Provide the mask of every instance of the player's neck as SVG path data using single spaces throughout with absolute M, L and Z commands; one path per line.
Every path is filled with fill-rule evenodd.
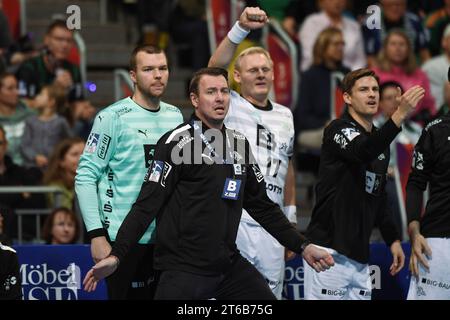
M 268 101 L 268 97 L 253 97 L 249 95 L 242 94 L 242 95 L 244 98 L 245 99 L 252 104 L 260 108 L 265 108 L 269 106 Z
M 158 97 L 149 97 L 144 95 L 140 92 L 136 90 L 132 97 L 132 100 L 137 104 L 142 107 L 146 109 L 155 111 L 159 109 L 160 105 L 160 98 Z
M 208 119 L 201 114 L 196 112 L 195 114 L 202 122 L 204 124 L 209 128 L 212 129 L 222 130 L 223 126 L 223 121 L 217 121 L 212 119 Z
M 367 132 L 371 132 L 372 131 L 373 123 L 373 116 L 371 115 L 365 115 L 355 112 L 350 106 L 349 111 L 349 112 L 353 119 L 361 125 Z

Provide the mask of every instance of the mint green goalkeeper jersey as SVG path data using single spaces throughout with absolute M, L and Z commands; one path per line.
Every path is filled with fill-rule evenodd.
M 75 181 L 75 188 L 78 200 L 86 227 L 91 236 L 104 234 L 103 230 L 106 229 L 111 240 L 115 241 L 120 226 L 137 198 L 147 170 L 153 159 L 154 147 L 161 136 L 183 122 L 183 118 L 179 109 L 171 105 L 161 102 L 159 111 L 150 111 L 138 105 L 130 97 L 119 101 L 104 109 L 97 115 L 91 132 L 80 160 Z M 155 223 L 153 222 L 138 243 L 146 243 L 150 242 Z

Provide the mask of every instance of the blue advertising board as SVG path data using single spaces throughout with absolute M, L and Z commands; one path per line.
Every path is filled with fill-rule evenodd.
M 91 257 L 89 245 L 17 245 L 13 247 L 17 252 L 20 265 L 20 273 L 22 281 L 23 300 L 102 300 L 107 299 L 107 293 L 104 281 L 99 282 L 96 291 L 89 293 L 83 290 L 82 286 L 82 282 L 86 274 L 93 265 L 93 261 Z
M 14 245 L 18 255 L 22 280 L 23 300 L 107 300 L 107 291 L 104 281 L 99 282 L 96 291 L 89 293 L 85 292 L 82 287 L 82 280 L 93 265 L 89 245 Z M 371 244 L 370 264 L 372 281 L 374 289 L 372 295 L 373 300 L 405 299 L 408 291 L 410 278 L 407 264 L 409 260 L 410 250 L 409 244 L 402 244 L 406 257 L 405 268 L 395 277 L 389 276 L 389 268 L 392 262 L 392 257 L 388 247 L 381 243 Z M 293 300 L 299 300 L 304 298 L 303 285 L 304 278 L 303 273 L 303 265 L 301 257 L 297 256 L 296 258 L 286 263 L 284 291 L 283 293 L 284 299 Z

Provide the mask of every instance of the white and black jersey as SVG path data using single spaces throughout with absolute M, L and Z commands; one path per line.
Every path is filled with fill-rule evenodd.
M 15 250 L 11 248 L 0 243 L 0 300 L 16 300 L 21 299 L 22 295 L 21 289 L 21 285 L 20 270 L 17 255 Z
M 290 157 L 293 155 L 294 135 L 294 128 L 292 112 L 285 106 L 269 101 L 269 105 L 264 108 L 260 108 L 252 104 L 233 90 L 231 93 L 230 106 L 225 121 L 226 126 L 244 134 L 251 146 L 253 154 L 260 168 L 263 173 L 266 184 L 266 188 L 269 198 L 283 208 L 284 204 L 284 190 L 289 161 Z M 242 218 L 243 221 L 257 224 L 244 210 Z
M 408 215 L 408 223 L 414 220 L 420 220 L 420 226 L 421 232 L 425 238 L 435 237 L 446 238 L 450 237 L 450 115 L 446 114 L 427 125 L 415 147 L 412 166 L 412 170 L 409 177 L 407 187 L 407 196 L 406 207 Z M 426 188 L 429 182 L 430 196 L 426 208 L 424 216 L 420 218 L 422 207 L 423 192 Z

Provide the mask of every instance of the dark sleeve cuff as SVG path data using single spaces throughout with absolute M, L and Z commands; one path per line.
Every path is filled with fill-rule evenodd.
M 387 129 L 395 135 L 402 131 L 402 126 L 398 127 L 395 123 L 390 117 L 389 120 L 382 126 L 390 129 Z
M 100 229 L 94 229 L 90 231 L 87 233 L 90 240 L 92 240 L 94 238 L 104 236 L 108 238 L 108 235 L 106 230 L 102 228 L 98 228 Z
M 423 191 L 414 186 L 414 185 L 411 184 L 407 186 L 406 204 L 407 220 L 408 225 L 413 221 L 420 221 L 420 217 L 422 209 L 423 203 Z

